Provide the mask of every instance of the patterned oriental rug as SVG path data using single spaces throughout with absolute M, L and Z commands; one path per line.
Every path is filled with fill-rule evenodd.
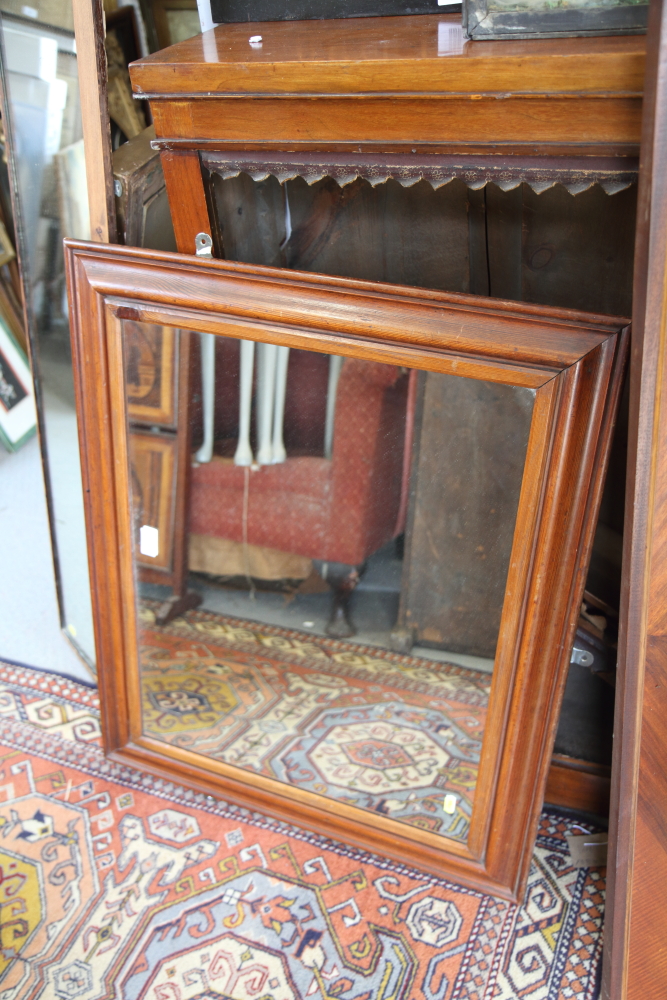
M 145 730 L 165 741 L 362 808 L 378 811 L 407 823 L 466 842 L 468 831 L 491 681 L 490 674 L 367 646 L 199 611 L 189 612 L 166 626 L 156 626 L 153 606 L 146 602 L 141 614 L 141 660 Z M 451 814 L 443 809 L 447 794 L 456 795 L 456 810 Z
M 334 1000 L 595 1000 L 600 963 L 604 881 L 600 871 L 572 869 L 564 837 L 572 825 L 555 811 L 543 812 L 525 903 L 519 907 L 209 797 L 106 760 L 101 750 L 96 690 L 60 677 L 0 662 L 0 1000 Z

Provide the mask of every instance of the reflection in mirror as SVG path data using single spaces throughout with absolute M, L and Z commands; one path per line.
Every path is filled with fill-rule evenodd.
M 15 219 L 9 210 L 9 188 L 0 164 L 0 238 L 3 222 L 10 230 L 14 222 L 27 310 L 32 363 L 40 413 L 41 443 L 62 627 L 89 667 L 94 667 L 95 655 L 77 429 L 62 246 L 62 236 L 90 239 L 89 213 L 72 0 L 3 0 L 0 21 L 0 58 L 2 77 L 3 160 L 9 163 Z M 126 0 L 121 5 L 105 4 L 108 93 L 112 144 L 118 155 L 116 185 L 122 209 L 132 208 L 129 218 L 121 212 L 121 231 L 126 243 L 175 250 L 162 174 L 145 154 L 153 134 L 145 126 L 146 110 L 132 100 L 127 63 L 158 47 L 199 32 L 196 0 Z M 22 339 L 21 281 L 16 270 L 13 292 L 16 319 L 6 315 L 7 290 L 0 274 L 0 321 L 6 321 L 18 339 Z M 126 139 L 139 140 L 130 149 Z
M 135 564 L 140 622 L 140 664 L 145 734 L 245 770 L 463 842 L 468 835 L 533 406 L 533 390 L 264 344 L 189 333 L 125 320 L 123 328 Z M 179 546 L 187 556 L 190 589 L 197 595 L 189 610 L 171 617 L 165 611 L 175 585 Z M 186 455 L 190 482 L 182 474 L 180 454 Z
M 71 361 L 62 236 L 90 238 L 76 50 L 72 21 L 71 0 L 57 0 L 25 6 L 7 0 L 0 20 L 4 99 L 2 113 L 7 146 L 4 151 L 14 183 L 14 219 L 30 333 L 33 373 L 38 383 L 45 475 L 50 496 L 52 541 L 56 555 L 61 621 L 67 636 L 90 667 L 95 658 L 78 439 Z

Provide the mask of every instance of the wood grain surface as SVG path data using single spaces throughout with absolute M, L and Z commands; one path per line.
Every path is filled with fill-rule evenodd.
M 554 755 L 550 765 L 545 794 L 545 803 L 583 811 L 603 817 L 607 816 L 609 809 L 611 778 L 609 766 L 560 755 Z
M 116 198 L 116 207 L 119 242 L 132 246 L 145 246 L 156 249 L 175 250 L 176 246 L 163 173 L 159 152 L 151 148 L 150 144 L 155 134 L 152 125 L 113 152 L 114 183 L 118 182 L 122 191 Z
M 159 324 L 143 326 L 125 320 L 124 329 L 126 365 L 134 352 L 139 354 L 132 377 L 128 381 L 128 412 L 134 440 L 138 425 L 150 425 L 152 429 L 173 430 L 174 438 L 170 445 L 171 472 L 157 480 L 157 486 L 165 491 L 158 504 L 163 515 L 159 527 L 161 540 L 161 561 L 141 560 L 140 580 L 170 586 L 176 597 L 185 595 L 188 575 L 186 522 L 190 480 L 191 392 L 192 337 L 185 334 L 176 336 L 174 331 Z M 145 245 L 144 240 L 156 240 L 147 244 L 175 250 L 175 238 L 167 204 L 159 202 L 166 197 L 163 165 L 149 146 L 152 129 L 148 129 L 116 150 L 113 159 L 115 175 L 122 185 L 122 195 L 116 201 L 123 241 L 131 245 Z M 196 191 L 191 172 L 192 155 L 176 153 L 174 157 L 164 156 L 165 164 L 179 191 L 183 182 Z M 182 225 L 180 231 L 181 245 L 190 253 L 194 253 L 194 235 Z M 153 381 L 145 395 L 136 382 L 150 382 Z M 165 442 L 158 440 L 154 450 L 165 452 Z M 195 156 L 196 180 L 201 178 L 198 160 Z M 178 216 L 187 223 L 190 213 Z
M 339 97 L 296 96 L 287 98 L 264 96 L 254 98 L 218 95 L 215 99 L 151 99 L 151 105 L 157 138 L 220 141 L 241 149 L 243 144 L 298 149 L 345 143 L 352 148 L 372 142 L 388 149 L 403 144 L 455 145 L 465 143 L 505 144 L 522 143 L 532 152 L 537 144 L 557 144 L 577 153 L 579 144 L 624 147 L 624 151 L 635 150 L 640 140 L 641 116 L 641 93 L 608 97 L 582 94 L 571 97 L 480 94 L 470 95 L 395 96 Z
M 309 149 L 319 147 L 370 151 L 368 145 L 411 151 L 428 144 L 443 150 L 466 144 L 519 146 L 528 155 L 539 153 L 546 144 L 573 153 L 597 148 L 609 153 L 631 155 L 639 143 L 645 42 L 641 36 L 482 43 L 463 42 L 456 16 L 435 16 L 224 25 L 131 64 L 130 73 L 136 95 L 150 98 L 158 140 L 258 148 Z M 251 47 L 248 41 L 251 34 L 262 34 L 262 46 Z
M 91 568 L 106 748 L 112 759 L 130 761 L 159 773 L 386 854 L 412 862 L 511 899 L 521 898 L 527 877 L 589 555 L 625 353 L 624 320 L 443 293 L 138 250 L 66 241 Z M 162 743 L 143 734 L 139 674 L 121 323 L 123 319 L 259 340 L 534 388 L 535 398 L 503 612 L 469 841 L 462 845 L 400 823 Z
M 461 17 L 440 14 L 432 16 L 223 25 L 131 64 L 131 76 L 135 92 L 142 95 L 217 94 L 342 94 L 399 93 L 480 94 L 543 93 L 614 95 L 640 94 L 643 86 L 645 39 L 641 36 L 554 39 L 516 42 L 464 42 L 456 33 Z M 262 47 L 250 47 L 249 36 L 261 34 Z M 442 23 L 454 33 L 445 39 L 439 29 Z
M 343 335 L 359 339 L 358 348 L 373 340 L 384 341 L 383 352 L 395 352 L 397 359 L 408 344 L 438 353 L 440 369 L 481 377 L 483 372 L 494 371 L 494 380 L 506 380 L 507 345 L 511 344 L 512 382 L 537 388 L 608 340 L 627 320 L 574 311 L 377 283 L 221 261 L 211 261 L 141 249 L 118 247 L 112 257 L 109 248 L 99 255 L 82 248 L 78 259 L 86 262 L 87 280 L 104 296 L 142 295 L 142 321 L 153 314 L 152 303 L 157 316 L 167 302 L 180 327 L 196 320 L 197 328 L 208 332 L 210 328 L 251 339 L 285 343 L 302 338 L 326 353 Z M 151 279 L 131 290 L 140 261 Z M 78 241 L 68 241 L 67 246 L 79 246 Z
M 211 233 L 211 226 L 203 183 L 199 157 L 196 152 L 184 151 L 166 151 L 161 154 L 161 161 L 167 189 L 177 248 L 181 254 L 195 254 L 195 237 L 199 232 Z
M 192 367 L 194 359 L 194 336 L 182 331 L 179 335 L 179 360 L 174 379 L 178 413 L 176 457 L 176 498 L 171 529 L 173 534 L 173 559 L 171 565 L 171 575 L 167 582 L 171 585 L 175 596 L 185 596 L 187 589 L 188 563 L 187 518 L 191 476 L 190 472 L 191 450 Z M 210 233 L 212 229 L 204 190 L 199 156 L 195 153 L 178 151 L 161 153 L 161 163 L 168 195 L 177 251 L 190 255 L 195 254 L 195 236 L 201 232 Z M 144 569 L 141 577 L 150 582 L 165 582 L 164 577 L 160 579 Z
M 425 181 L 406 188 L 393 178 L 375 187 L 361 177 L 341 187 L 329 176 L 310 184 L 301 176 L 281 184 L 275 175 L 256 182 L 246 173 L 224 179 L 212 169 L 210 185 L 214 214 L 224 232 L 225 256 L 230 260 L 457 292 L 467 292 L 618 315 L 629 315 L 632 307 L 632 263 L 636 200 L 635 185 L 609 197 L 597 184 L 574 197 L 559 184 L 537 195 L 526 183 L 506 192 L 493 183 L 474 191 L 459 177 L 435 190 Z M 285 203 L 290 207 L 291 235 L 286 240 Z
M 84 140 L 91 232 L 92 239 L 102 242 L 116 242 L 115 198 L 114 193 L 110 127 L 107 96 L 107 65 L 104 44 L 105 34 L 103 0 L 73 0 L 73 14 L 76 44 L 83 135 Z
M 667 982 L 667 918 L 664 901 L 667 878 L 667 482 L 667 316 L 665 312 L 667 279 L 667 190 L 664 179 L 667 168 L 667 9 L 661 0 L 655 0 L 649 14 L 646 96 L 642 139 L 635 266 L 633 346 L 631 356 L 629 446 L 618 672 L 610 825 L 610 874 L 602 990 L 604 1000 L 641 1000 L 664 996 Z
M 135 547 L 138 547 L 138 533 L 141 526 L 148 525 L 158 530 L 158 551 L 156 557 L 149 557 L 139 554 L 136 565 L 162 571 L 169 576 L 173 571 L 174 525 L 174 504 L 177 496 L 176 481 L 176 453 L 177 439 L 175 435 L 162 435 L 131 428 L 129 432 L 129 445 L 132 485 L 132 494 L 135 535 Z
M 177 420 L 175 377 L 179 354 L 179 338 L 171 328 L 154 325 L 140 325 L 128 320 L 124 325 L 125 367 L 128 419 L 135 423 L 176 430 Z

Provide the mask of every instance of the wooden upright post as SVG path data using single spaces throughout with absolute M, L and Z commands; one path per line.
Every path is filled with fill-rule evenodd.
M 105 47 L 105 26 L 102 0 L 73 0 L 73 14 L 76 44 L 81 108 L 92 241 L 117 243 L 116 217 L 113 179 L 111 140 L 107 96 L 107 67 Z
M 667 876 L 667 278 L 667 4 L 653 0 L 649 18 L 635 265 L 628 474 L 622 600 L 610 824 L 609 875 L 602 995 L 607 1000 L 647 1000 L 664 996 L 667 990 L 667 910 L 664 903 Z

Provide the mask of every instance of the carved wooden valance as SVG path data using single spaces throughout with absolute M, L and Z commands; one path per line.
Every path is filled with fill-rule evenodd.
M 499 156 L 491 158 L 471 155 L 429 156 L 392 154 L 383 159 L 359 154 L 312 154 L 274 153 L 268 158 L 266 153 L 237 153 L 204 150 L 200 153 L 203 167 L 227 180 L 244 172 L 257 182 L 274 175 L 281 183 L 301 176 L 309 185 L 330 176 L 342 187 L 361 177 L 375 187 L 392 178 L 407 188 L 425 179 L 435 190 L 457 179 L 463 180 L 470 189 L 477 190 L 492 182 L 506 192 L 526 183 L 538 194 L 559 183 L 574 196 L 597 184 L 610 196 L 637 182 L 637 159 L 622 157 L 539 157 Z

